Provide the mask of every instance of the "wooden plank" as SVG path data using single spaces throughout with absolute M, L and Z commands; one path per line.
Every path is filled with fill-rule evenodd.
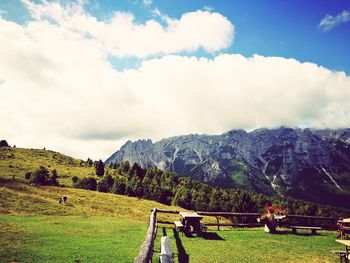
M 346 240 L 336 239 L 336 242 L 340 243 L 346 246 L 350 247 L 350 240 Z
M 344 250 L 331 250 L 332 253 L 339 254 L 344 254 L 347 252 Z
M 179 221 L 174 221 L 175 226 L 178 227 L 183 227 L 183 224 Z
M 325 217 L 315 216 L 311 216 L 299 215 L 287 214 L 287 218 L 294 218 L 307 219 L 324 220 L 336 221 L 338 220 L 337 218 Z
M 140 249 L 139 255 L 135 258 L 134 262 L 137 263 L 148 263 L 152 261 L 153 252 L 154 244 L 154 240 L 156 236 L 157 229 L 156 218 L 157 214 L 157 210 L 158 209 L 154 208 L 151 214 L 150 218 L 149 225 L 145 239 Z
M 322 230 L 322 228 L 320 227 L 304 226 L 290 226 L 290 228 L 295 229 L 303 229 L 310 230 L 308 229 L 313 230 Z
M 220 228 L 221 226 L 236 227 L 260 227 L 265 225 L 262 223 L 245 223 L 247 224 L 241 223 L 209 223 L 205 223 L 206 226 L 213 226 L 217 227 L 219 224 Z M 157 223 L 159 224 L 163 224 L 174 225 L 174 221 L 166 221 L 158 220 Z
M 202 216 L 201 216 L 195 212 L 181 212 L 179 213 L 182 218 L 198 218 L 202 219 L 204 217 Z
M 161 251 L 159 257 L 160 262 L 163 263 L 173 263 L 174 261 L 171 250 L 170 244 L 170 240 L 168 236 L 162 236 L 161 239 Z
M 210 212 L 200 211 L 196 214 L 207 216 L 221 216 L 225 217 L 229 216 L 244 217 L 257 217 L 261 215 L 260 213 L 242 213 L 224 212 Z
M 265 225 L 262 223 L 252 223 L 248 224 L 247 222 L 247 224 L 239 223 L 219 223 L 221 224 L 213 223 L 207 223 L 204 225 L 209 226 L 219 226 L 217 225 L 221 226 L 236 227 L 260 227 Z
M 317 230 L 322 230 L 322 228 L 320 227 L 316 227 L 300 226 L 290 226 L 291 230 L 292 228 L 292 233 L 295 234 L 297 234 L 297 229 L 310 230 L 311 230 L 311 234 L 314 235 L 315 235 L 317 234 Z
M 167 224 L 172 225 L 175 223 L 173 221 L 159 220 L 157 220 L 158 224 Z
M 157 208 L 157 213 L 164 213 L 175 214 L 179 214 L 180 212 L 181 211 L 172 210 L 158 209 Z

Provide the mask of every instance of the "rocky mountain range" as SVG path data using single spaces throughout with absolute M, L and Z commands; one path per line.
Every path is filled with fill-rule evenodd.
M 111 162 L 119 163 L 126 160 L 132 163 L 136 162 L 142 167 L 146 168 L 154 166 L 164 170 L 175 172 L 182 176 L 186 176 L 221 187 L 230 188 L 240 188 L 269 195 L 284 195 L 306 200 L 340 206 L 350 207 L 350 129 L 327 130 L 280 128 L 276 129 L 260 129 L 249 132 L 242 130 L 233 130 L 221 135 L 189 135 L 166 138 L 154 143 L 150 140 L 129 141 L 118 151 L 106 160 L 107 164 Z

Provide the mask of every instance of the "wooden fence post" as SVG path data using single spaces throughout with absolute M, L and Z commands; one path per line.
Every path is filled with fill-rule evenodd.
M 155 207 L 152 211 L 150 218 L 149 225 L 145 239 L 141 247 L 139 254 L 135 259 L 134 262 L 137 263 L 148 263 L 152 262 L 153 253 L 154 247 L 154 241 L 156 237 L 157 231 L 157 210 Z

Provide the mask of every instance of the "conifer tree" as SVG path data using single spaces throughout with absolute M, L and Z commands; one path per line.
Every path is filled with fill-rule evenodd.
M 104 174 L 104 162 L 103 164 L 102 160 L 99 160 L 96 165 L 95 169 L 96 171 L 96 175 L 100 177 L 102 177 Z
M 55 169 L 53 170 L 52 170 L 50 179 L 49 180 L 49 185 L 56 186 L 60 185 L 59 184 L 58 179 L 58 175 L 56 169 Z

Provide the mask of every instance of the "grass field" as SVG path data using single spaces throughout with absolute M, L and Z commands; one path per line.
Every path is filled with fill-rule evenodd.
M 46 187 L 35 187 L 16 181 L 0 178 L 0 263 L 15 260 L 22 262 L 74 262 L 78 259 L 82 262 L 132 262 L 136 256 L 144 239 L 151 209 L 157 207 L 168 210 L 167 206 L 152 201 L 129 197 L 70 188 Z M 68 196 L 68 205 L 60 205 L 57 200 L 61 196 Z M 163 220 L 173 220 L 175 215 L 164 215 Z M 177 206 L 172 209 L 179 209 Z
M 282 234 L 268 234 L 264 232 L 262 228 L 248 229 L 241 229 L 217 231 L 210 230 L 202 237 L 187 237 L 181 234 L 174 233 L 173 228 L 166 228 L 166 233 L 170 237 L 172 250 L 175 255 L 175 262 L 207 263 L 212 262 L 238 262 L 260 263 L 263 262 L 305 262 L 314 263 L 339 262 L 339 259 L 329 251 L 333 248 L 343 249 L 345 248 L 335 242 L 335 232 L 322 231 L 319 235 L 315 236 L 307 235 L 294 235 L 289 231 L 285 230 Z M 158 232 L 156 247 L 158 252 L 160 249 L 160 238 L 163 233 L 161 227 Z
M 70 185 L 72 176 L 76 175 L 80 177 L 94 174 L 94 169 L 86 166 L 82 161 L 50 151 L 13 148 L 1 148 L 0 156 L 0 262 L 132 262 L 137 255 L 145 236 L 151 209 L 155 207 L 160 209 L 185 210 L 178 207 L 169 207 L 153 201 L 118 195 L 71 188 L 34 186 L 23 183 L 25 171 L 34 170 L 41 165 L 58 171 L 60 183 Z M 302 235 L 296 236 L 287 232 L 280 235 L 265 234 L 262 229 L 239 229 L 219 231 L 210 230 L 206 236 L 191 238 L 175 235 L 172 228 L 165 228 L 170 239 L 176 262 L 285 262 L 338 262 L 337 257 L 329 252 L 332 248 L 343 248 L 335 242 L 335 233 L 323 231 L 321 235 L 313 236 Z M 178 215 L 158 214 L 160 220 L 173 221 L 178 219 Z M 57 199 L 62 196 L 68 196 L 68 205 L 60 205 Z M 159 242 L 163 228 L 159 228 L 155 249 L 159 251 Z M 205 218 L 203 222 L 215 222 L 215 218 Z
M 0 254 L 1 262 L 7 262 L 14 260 L 21 262 L 132 262 L 135 256 L 138 254 L 139 248 L 143 241 L 147 225 L 137 221 L 121 219 L 112 217 L 89 216 L 7 216 L 2 215 L 0 218 L 0 242 L 2 245 L 0 248 Z
M 50 187 L 36 187 L 6 179 L 0 179 L 0 258 L 0 262 L 8 262 L 13 259 L 22 262 L 79 262 L 128 262 L 132 262 L 137 254 L 145 236 L 151 208 L 184 210 L 177 207 L 169 207 L 152 201 L 118 195 L 95 192 L 78 189 Z M 210 230 L 205 238 L 201 237 L 190 238 L 180 235 L 174 235 L 172 228 L 166 228 L 167 235 L 171 237 L 171 244 L 177 262 L 338 262 L 337 257 L 329 252 L 331 248 L 343 248 L 335 243 L 335 232 L 322 231 L 321 235 L 313 236 L 304 235 L 296 236 L 287 232 L 282 235 L 273 235 L 264 233 L 262 229 L 240 229 L 217 231 Z M 158 219 L 172 221 L 176 219 L 179 215 L 159 214 Z M 68 206 L 58 204 L 57 198 L 63 195 L 68 196 Z M 159 238 L 162 234 L 162 226 L 158 232 L 155 249 L 159 250 Z M 212 221 L 206 218 L 206 222 Z

